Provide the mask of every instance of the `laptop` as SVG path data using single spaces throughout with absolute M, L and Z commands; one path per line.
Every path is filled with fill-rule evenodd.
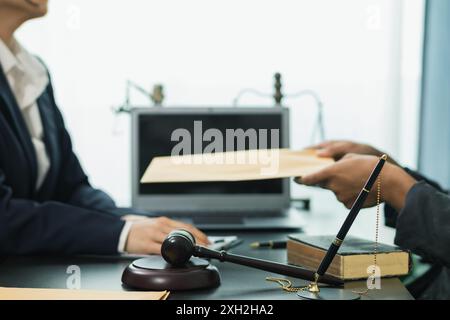
M 214 182 L 141 184 L 140 180 L 152 159 L 159 156 L 169 156 L 180 147 L 180 132 L 186 134 L 190 138 L 183 142 L 188 148 L 191 154 L 205 152 L 212 141 L 211 131 L 222 136 L 220 142 L 230 151 L 230 145 L 235 151 L 252 149 L 289 148 L 289 110 L 281 107 L 266 108 L 204 107 L 161 107 L 159 108 L 137 108 L 132 111 L 132 206 L 139 210 L 182 220 L 194 224 L 202 230 L 276 230 L 290 230 L 299 229 L 302 224 L 296 210 L 290 207 L 290 179 L 236 182 Z M 252 137 L 259 141 L 256 145 L 251 141 Z M 229 134 L 239 132 L 244 136 Z

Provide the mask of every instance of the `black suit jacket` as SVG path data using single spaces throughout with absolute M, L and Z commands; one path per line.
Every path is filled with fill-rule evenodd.
M 116 208 L 112 199 L 102 191 L 92 188 L 73 151 L 70 137 L 65 128 L 62 116 L 56 105 L 51 82 L 38 100 L 38 104 L 44 130 L 45 142 L 51 165 L 47 176 L 40 189 L 36 191 L 37 165 L 35 153 L 28 130 L 2 68 L 0 67 L 0 254 L 42 254 L 51 253 L 74 254 L 82 253 L 91 254 L 117 254 L 118 239 L 124 224 L 117 215 L 110 213 Z
M 450 299 L 450 195 L 436 183 L 416 172 L 406 169 L 409 174 L 419 181 L 408 193 L 403 210 L 399 214 L 387 204 L 385 208 L 387 225 L 396 227 L 395 243 L 401 247 L 409 250 L 422 257 L 424 261 L 431 264 L 432 268 L 422 276 L 408 286 L 409 291 L 417 298 L 424 299 Z

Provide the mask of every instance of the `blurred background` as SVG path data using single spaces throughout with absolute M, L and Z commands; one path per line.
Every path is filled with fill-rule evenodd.
M 111 110 L 124 103 L 126 80 L 132 80 L 151 92 L 154 84 L 163 83 L 166 96 L 164 104 L 168 106 L 231 106 L 238 92 L 244 88 L 253 88 L 269 94 L 273 94 L 273 73 L 281 72 L 286 95 L 308 88 L 318 93 L 324 104 L 324 125 L 327 139 L 348 139 L 370 143 L 386 151 L 405 165 L 417 169 L 419 156 L 422 73 L 426 5 L 424 0 L 229 0 L 225 1 L 205 0 L 59 0 L 50 2 L 50 12 L 47 18 L 31 22 L 20 31 L 18 38 L 27 48 L 41 57 L 49 67 L 56 92 L 57 100 L 72 136 L 75 148 L 93 184 L 106 190 L 123 206 L 130 205 L 130 127 L 128 114 L 117 115 Z M 317 114 L 315 103 L 311 96 L 284 101 L 291 111 L 292 148 L 300 149 L 312 143 L 311 136 Z M 271 106 L 273 99 L 247 95 L 240 100 L 240 105 Z M 149 105 L 149 99 L 134 91 L 131 98 L 134 105 Z M 309 196 L 317 191 L 293 186 L 293 197 Z M 336 205 L 333 195 L 326 193 L 332 205 Z

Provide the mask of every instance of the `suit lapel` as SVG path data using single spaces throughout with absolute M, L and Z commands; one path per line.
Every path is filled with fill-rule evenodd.
M 0 64 L 0 98 L 2 98 L 4 102 L 5 110 L 2 111 L 5 112 L 10 124 L 14 131 L 22 147 L 29 166 L 30 174 L 32 183 L 30 187 L 31 194 L 34 194 L 35 185 L 37 177 L 37 163 L 36 156 L 29 132 L 16 100 L 11 90 L 8 82 Z

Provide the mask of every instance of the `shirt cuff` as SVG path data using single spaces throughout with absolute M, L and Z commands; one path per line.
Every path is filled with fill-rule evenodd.
M 132 224 L 132 222 L 130 221 L 126 221 L 123 228 L 122 229 L 119 239 L 118 248 L 118 253 L 121 254 L 125 253 L 126 245 L 128 237 Z

